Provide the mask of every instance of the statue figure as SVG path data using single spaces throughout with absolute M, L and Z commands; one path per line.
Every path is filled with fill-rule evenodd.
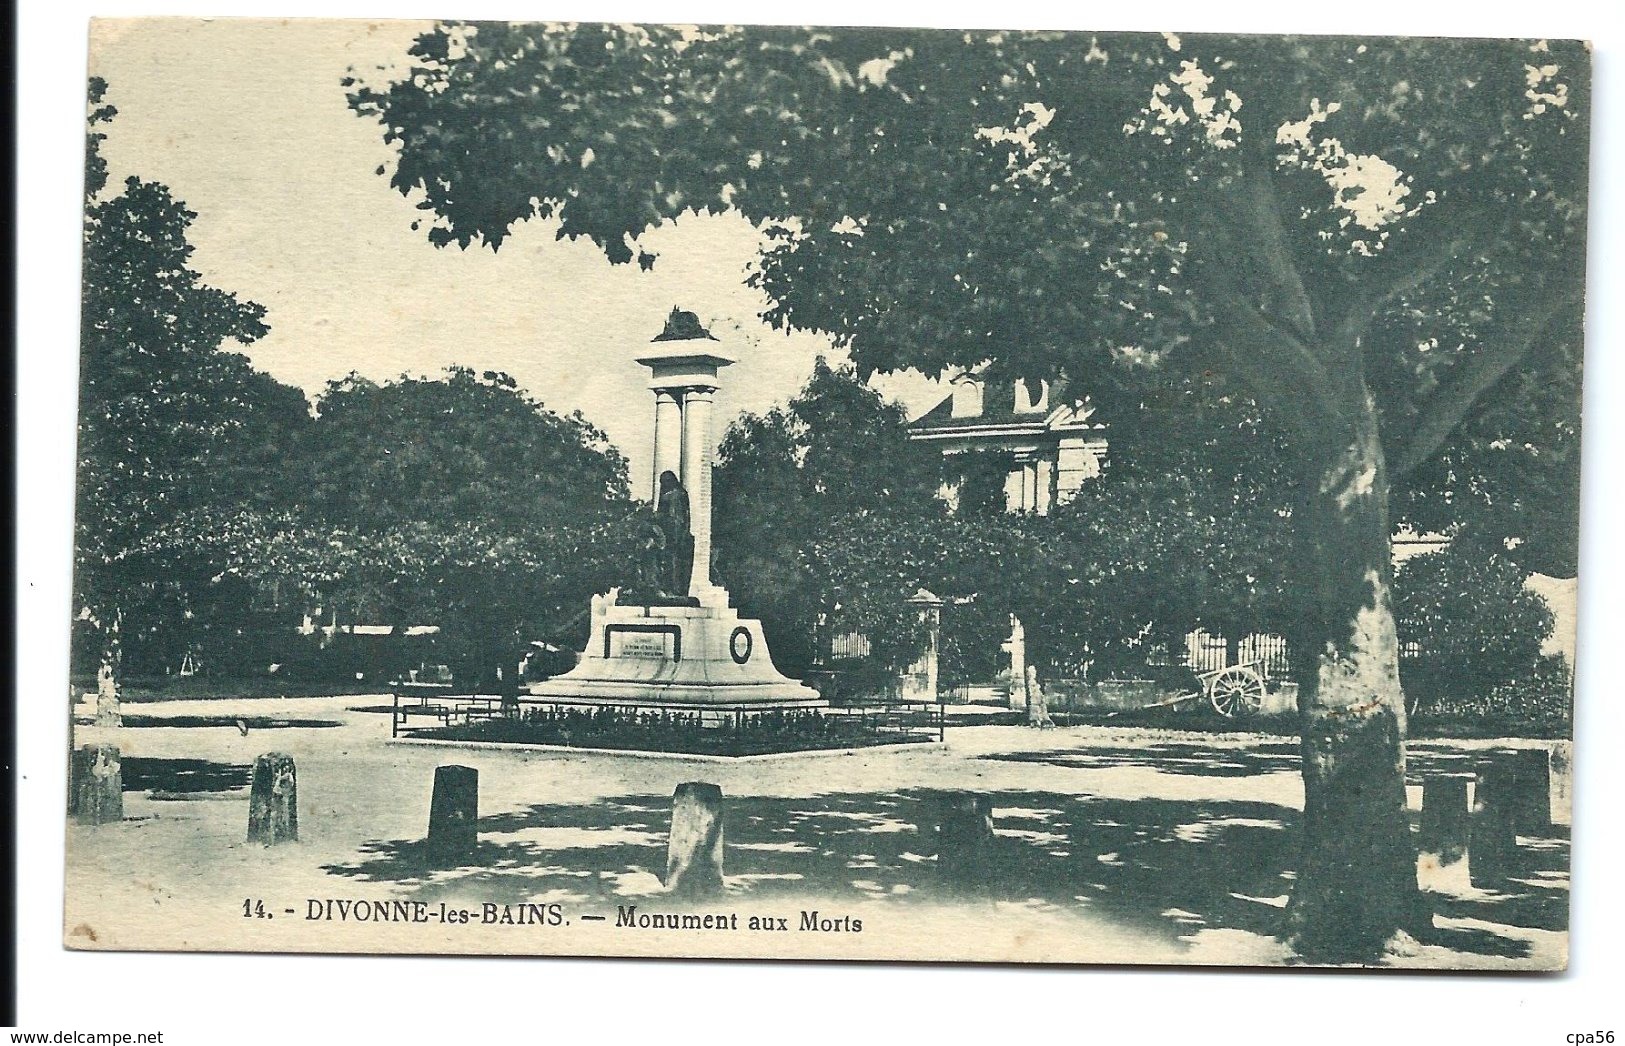
M 641 551 L 635 583 L 630 588 L 631 603 L 656 601 L 665 595 L 668 570 L 666 563 L 667 542 L 662 521 L 650 520 L 644 524 L 641 539 Z
M 664 539 L 659 553 L 661 568 L 658 574 L 659 586 L 665 595 L 673 597 L 687 596 L 693 561 L 693 538 L 691 530 L 688 492 L 673 472 L 667 469 L 660 476 L 656 510 L 658 523 Z

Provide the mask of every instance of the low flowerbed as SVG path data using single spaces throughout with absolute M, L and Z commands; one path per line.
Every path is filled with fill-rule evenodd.
M 515 718 L 502 718 L 413 731 L 412 737 L 616 750 L 732 756 L 855 748 L 917 743 L 937 740 L 936 718 L 925 712 L 886 711 L 874 714 L 816 709 L 749 712 L 738 714 L 615 708 L 531 707 Z

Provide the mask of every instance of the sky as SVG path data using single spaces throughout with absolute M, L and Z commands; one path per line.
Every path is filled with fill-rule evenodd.
M 108 101 L 119 109 L 103 147 L 115 188 L 129 174 L 164 183 L 197 214 L 191 234 L 194 266 L 209 283 L 266 306 L 270 335 L 241 349 L 257 367 L 315 397 L 327 382 L 354 371 L 374 380 L 437 373 L 452 364 L 507 372 L 553 411 L 582 411 L 630 460 L 634 494 L 647 496 L 654 414 L 647 372 L 634 362 L 675 306 L 696 312 L 738 362 L 724 371 L 713 440 L 719 439 L 728 419 L 784 401 L 805 382 L 818 355 L 840 363 L 846 354 L 815 333 L 774 331 L 759 320 L 764 298 L 742 282 L 759 242 L 756 230 L 736 214 L 688 218 L 647 232 L 640 243 L 661 256 L 653 271 L 610 265 L 589 241 L 558 241 L 547 223 L 525 225 L 499 251 L 433 247 L 410 224 L 423 214 L 374 172 L 392 159 L 378 125 L 350 112 L 341 80 L 352 68 L 369 80 L 405 64 L 407 47 L 426 21 L 177 20 L 96 22 L 91 37 L 91 73 L 109 81 Z M 926 378 L 908 374 L 876 380 L 879 390 L 921 414 L 945 394 Z

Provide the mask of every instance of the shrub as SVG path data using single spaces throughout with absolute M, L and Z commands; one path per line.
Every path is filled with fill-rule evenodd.
M 1532 672 L 1474 695 L 1439 697 L 1423 706 L 1417 720 L 1418 727 L 1451 730 L 1451 724 L 1470 720 L 1499 728 L 1504 732 L 1558 736 L 1568 736 L 1571 731 L 1572 689 L 1569 665 L 1561 656 L 1543 656 Z
M 1425 703 L 1481 697 L 1506 684 L 1533 677 L 1542 660 L 1541 647 L 1553 628 L 1553 614 L 1543 599 L 1525 587 L 1526 574 L 1494 547 L 1458 540 L 1441 551 L 1417 556 L 1401 564 L 1395 580 L 1396 614 L 1400 638 L 1408 653 L 1401 665 L 1402 683 L 1413 698 Z

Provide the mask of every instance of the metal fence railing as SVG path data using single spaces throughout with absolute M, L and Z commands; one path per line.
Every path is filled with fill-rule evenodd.
M 638 735 L 656 741 L 663 735 L 705 736 L 727 755 L 726 734 L 759 741 L 767 734 L 818 736 L 836 742 L 845 739 L 855 742 L 944 740 L 946 719 L 943 701 L 927 702 L 884 697 L 813 707 L 765 707 L 749 704 L 693 704 L 595 701 L 485 694 L 454 694 L 420 686 L 398 686 L 393 695 L 392 737 L 428 734 L 443 736 L 452 731 L 469 732 L 485 723 L 494 723 L 499 734 L 536 732 L 541 744 L 554 734 L 579 747 L 591 747 L 594 735 L 622 742 Z
M 1186 665 L 1194 671 L 1203 672 L 1219 670 L 1230 664 L 1256 662 L 1261 665 L 1266 675 L 1277 677 L 1288 675 L 1290 667 L 1287 639 L 1278 635 L 1257 633 L 1246 636 L 1237 641 L 1234 661 L 1230 661 L 1228 640 L 1223 636 L 1199 630 L 1186 636 Z

